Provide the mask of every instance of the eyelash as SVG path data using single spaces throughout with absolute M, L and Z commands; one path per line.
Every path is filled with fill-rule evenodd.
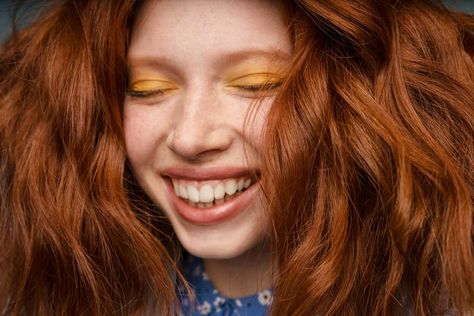
M 277 89 L 281 86 L 281 82 L 272 82 L 274 83 L 269 83 L 250 85 L 241 85 L 231 86 L 234 88 L 240 89 L 246 92 L 256 94 L 254 93 L 269 91 Z M 143 98 L 160 97 L 166 94 L 167 91 L 174 90 L 172 89 L 162 89 L 146 91 L 143 91 L 128 89 L 126 94 L 132 98 Z
M 125 93 L 129 96 L 133 98 L 146 98 L 160 96 L 164 95 L 168 90 L 164 89 L 154 90 L 145 91 L 133 90 L 130 89 Z
M 262 84 L 248 85 L 234 86 L 235 88 L 239 88 L 250 92 L 254 92 L 265 91 L 274 90 L 280 87 L 281 86 L 281 82 L 276 82 L 272 83 L 266 83 Z

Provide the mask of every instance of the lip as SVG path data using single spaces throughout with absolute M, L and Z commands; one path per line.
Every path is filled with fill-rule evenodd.
M 178 215 L 183 219 L 191 223 L 198 225 L 210 225 L 222 222 L 236 216 L 245 210 L 251 204 L 258 189 L 258 183 L 253 184 L 240 194 L 227 200 L 222 204 L 207 208 L 201 208 L 195 207 L 187 203 L 176 195 L 172 183 L 170 179 L 165 179 L 166 184 L 172 204 Z M 216 180 L 216 177 L 211 178 Z
M 167 168 L 161 171 L 161 175 L 164 176 L 176 179 L 194 180 L 198 181 L 211 180 L 218 180 L 230 178 L 235 178 L 247 176 L 254 176 L 258 175 L 258 170 L 240 167 L 192 167 L 184 166 L 182 167 L 173 167 Z

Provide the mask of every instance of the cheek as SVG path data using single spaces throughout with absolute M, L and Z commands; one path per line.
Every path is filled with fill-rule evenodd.
M 253 148 L 255 148 L 258 153 L 261 154 L 263 147 L 263 142 L 265 129 L 268 116 L 268 113 L 270 110 L 273 99 L 267 99 L 258 104 L 257 104 L 250 110 L 247 122 L 246 123 L 246 129 L 247 137 Z
M 150 115 L 146 115 L 146 113 L 138 108 L 124 106 L 124 133 L 127 156 L 133 166 L 145 163 L 150 160 L 155 148 L 156 130 L 156 126 L 152 125 L 153 121 L 150 119 Z

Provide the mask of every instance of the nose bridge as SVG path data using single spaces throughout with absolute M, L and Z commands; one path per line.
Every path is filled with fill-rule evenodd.
M 192 159 L 206 152 L 225 150 L 230 144 L 231 140 L 225 130 L 225 115 L 223 115 L 222 108 L 219 104 L 218 96 L 210 89 L 202 85 L 197 86 L 189 89 L 183 96 L 178 105 L 177 115 L 173 127 L 168 136 L 167 142 L 169 148 L 179 155 L 185 158 Z

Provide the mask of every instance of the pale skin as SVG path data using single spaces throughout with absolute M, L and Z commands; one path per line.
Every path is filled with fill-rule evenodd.
M 128 57 L 129 65 L 129 93 L 125 101 L 124 122 L 127 155 L 138 182 L 150 197 L 164 212 L 171 223 L 181 244 L 189 253 L 202 258 L 209 278 L 221 293 L 230 297 L 251 295 L 272 285 L 272 258 L 267 240 L 267 217 L 263 208 L 263 194 L 257 189 L 249 204 L 224 219 L 210 223 L 196 223 L 183 218 L 177 210 L 168 187 L 173 179 L 166 174 L 167 168 L 192 168 L 201 174 L 214 169 L 223 170 L 249 168 L 259 170 L 262 134 L 267 112 L 277 91 L 292 52 L 292 47 L 281 9 L 274 1 L 239 0 L 235 1 L 205 0 L 162 0 L 147 2 L 140 11 L 132 34 Z M 251 104 L 258 100 L 261 102 L 245 130 L 244 122 Z M 198 188 L 206 182 L 190 179 Z M 209 180 L 213 185 L 219 181 Z

